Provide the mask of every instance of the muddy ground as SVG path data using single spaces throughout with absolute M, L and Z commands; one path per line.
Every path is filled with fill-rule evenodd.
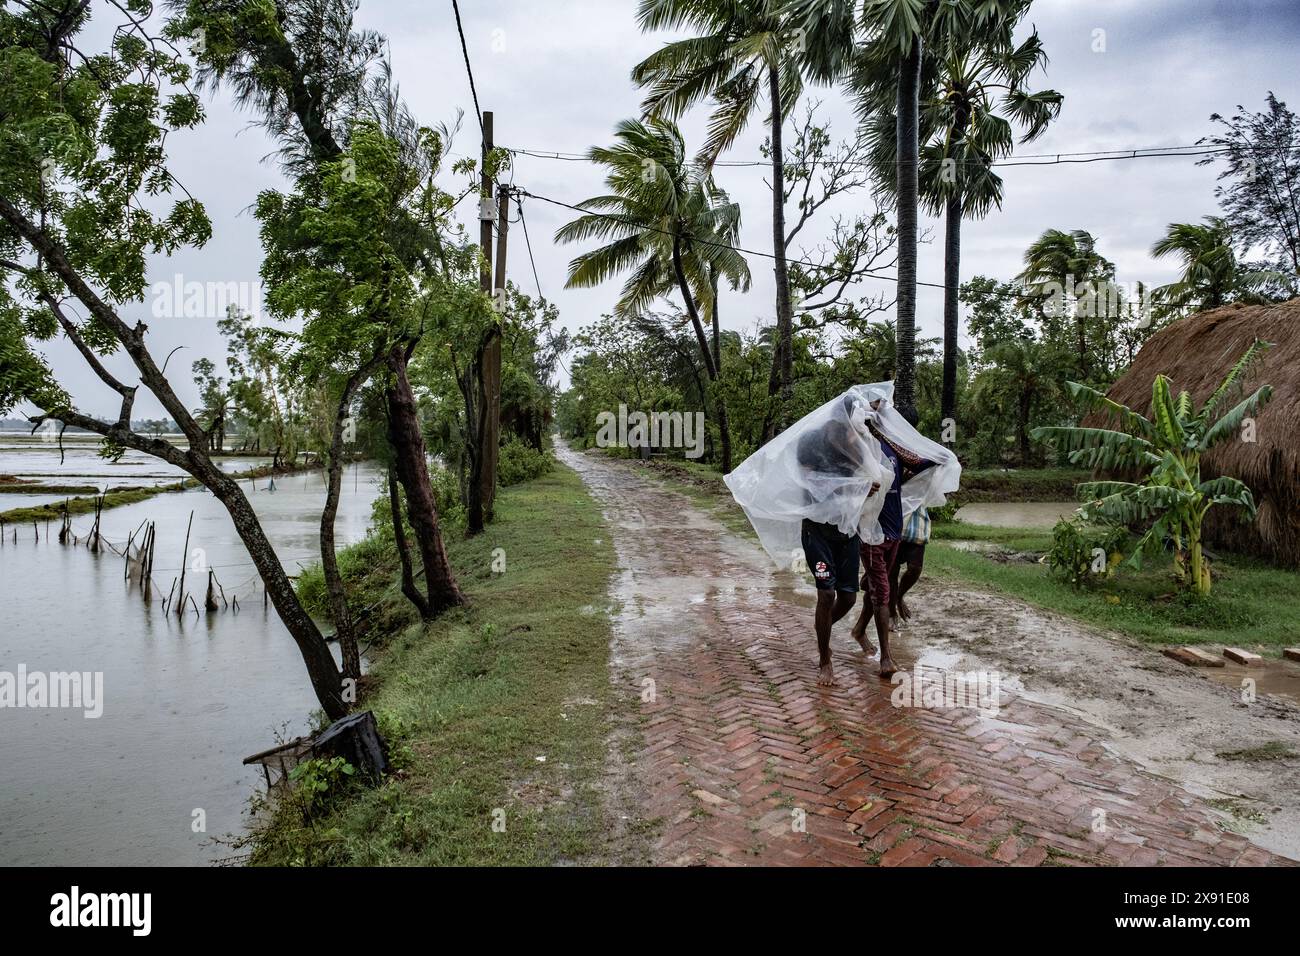
M 1276 676 L 1230 663 L 1210 677 L 1161 656 L 1159 650 L 1002 596 L 971 588 L 944 586 L 923 578 L 911 601 L 913 616 L 898 636 L 895 660 L 907 670 L 917 663 L 950 671 L 994 671 L 1000 674 L 1003 694 L 1060 710 L 1089 725 L 1106 750 L 1150 773 L 1177 783 L 1221 813 L 1220 825 L 1283 857 L 1300 858 L 1300 707 L 1269 690 L 1294 685 L 1294 675 Z M 748 613 L 765 608 L 775 620 L 808 613 L 808 669 L 816 662 L 810 618 L 815 597 L 810 578 L 774 568 L 753 537 L 728 529 L 702 496 L 676 493 L 642 466 L 559 447 L 559 458 L 578 470 L 607 511 L 622 570 L 611 595 L 618 621 L 612 655 L 617 681 L 626 683 L 646 657 L 685 650 L 694 639 L 683 621 L 698 621 L 701 603 L 743 603 Z M 854 654 L 846 620 L 837 624 L 833 641 L 837 662 Z M 1257 696 L 1248 702 L 1241 683 L 1247 677 L 1257 680 Z M 701 567 L 700 554 L 716 556 L 716 567 Z M 623 793 L 630 806 L 638 801 L 635 793 Z M 701 538 L 710 538 L 709 548 L 699 549 Z

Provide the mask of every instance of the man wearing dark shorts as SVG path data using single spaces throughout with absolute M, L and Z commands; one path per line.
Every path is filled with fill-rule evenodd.
M 835 525 L 803 519 L 801 532 L 802 546 L 817 589 L 815 625 L 819 656 L 818 685 L 832 687 L 835 683 L 830 651 L 830 635 L 833 624 L 845 616 L 855 603 L 858 583 L 859 536 L 855 533 L 848 536 Z M 859 471 L 863 464 L 858 441 L 845 423 L 833 421 L 822 428 L 802 436 L 797 445 L 797 462 L 807 473 L 835 477 L 848 477 Z

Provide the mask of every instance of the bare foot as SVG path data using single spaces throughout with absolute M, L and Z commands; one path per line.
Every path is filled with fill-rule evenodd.
M 898 615 L 901 620 L 906 621 L 910 620 L 911 614 L 910 610 L 903 599 L 900 598 L 898 602 Z
M 875 656 L 877 649 L 874 644 L 867 638 L 865 629 L 860 632 L 856 629 L 851 632 L 852 636 L 862 649 L 867 656 Z
M 825 687 L 836 686 L 832 663 L 828 662 L 819 666 L 818 685 Z
M 889 628 L 890 632 L 895 633 L 899 632 L 899 617 L 891 615 L 890 619 Z
M 880 667 L 880 677 L 886 679 L 892 677 L 898 670 L 891 657 L 885 656 L 881 658 Z

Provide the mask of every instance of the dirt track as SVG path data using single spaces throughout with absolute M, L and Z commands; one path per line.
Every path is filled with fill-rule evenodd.
M 839 623 L 832 641 L 839 687 L 816 687 L 810 584 L 774 568 L 759 548 L 632 465 L 558 446 L 559 458 L 578 472 L 605 509 L 622 569 L 610 595 L 616 611 L 612 663 L 616 683 L 634 703 L 639 725 L 621 728 L 620 741 L 636 740 L 632 753 L 611 755 L 611 782 L 632 822 L 659 823 L 652 860 L 667 864 L 1138 865 L 1286 863 L 1300 855 L 1300 761 L 1227 761 L 1214 755 L 1276 741 L 1300 744 L 1300 711 L 1266 697 L 1245 705 L 1231 688 L 1210 683 L 1151 651 L 1005 598 L 922 582 L 895 659 L 931 687 L 957 675 L 996 677 L 1001 689 L 995 710 L 965 706 L 894 706 L 897 689 L 882 681 Z

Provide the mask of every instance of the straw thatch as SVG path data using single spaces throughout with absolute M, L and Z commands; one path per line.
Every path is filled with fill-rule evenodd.
M 1110 398 L 1149 415 L 1153 380 L 1160 372 L 1170 377 L 1175 394 L 1186 388 L 1198 403 L 1207 398 L 1256 337 L 1274 344 L 1248 374 L 1239 395 L 1227 398 L 1217 410 L 1224 412 L 1263 383 L 1275 387 L 1272 399 L 1255 418 L 1254 442 L 1228 439 L 1202 458 L 1202 478 L 1228 475 L 1244 481 L 1253 491 L 1260 512 L 1254 524 L 1242 523 L 1233 509 L 1216 507 L 1206 515 L 1206 540 L 1226 550 L 1255 554 L 1290 566 L 1300 566 L 1300 297 L 1284 303 L 1264 306 L 1233 305 L 1177 320 L 1151 337 L 1123 377 L 1108 392 Z M 1094 414 L 1086 417 L 1084 425 L 1105 425 L 1105 415 Z

